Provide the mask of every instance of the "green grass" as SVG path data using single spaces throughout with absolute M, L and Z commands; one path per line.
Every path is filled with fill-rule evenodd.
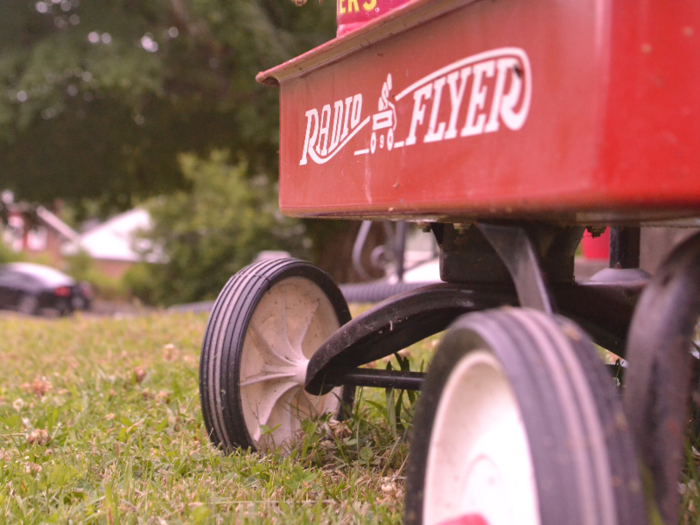
M 79 317 L 47 321 L 6 315 L 0 322 L 0 523 L 361 523 L 400 523 L 407 447 L 405 432 L 412 408 L 405 397 L 398 417 L 385 409 L 385 392 L 366 389 L 357 404 L 354 416 L 346 423 L 335 425 L 331 433 L 317 422 L 305 422 L 305 440 L 286 457 L 242 452 L 226 457 L 210 445 L 202 422 L 198 393 L 198 364 L 200 343 L 207 319 L 204 315 L 158 314 L 120 320 Z M 423 345 L 423 354 L 430 350 L 430 343 Z
M 128 319 L 100 319 L 78 316 L 68 319 L 44 320 L 8 315 L 0 319 L 0 523 L 104 523 L 108 524 L 249 523 L 316 523 L 320 524 L 401 523 L 408 432 L 414 404 L 409 396 L 370 388 L 359 392 L 352 419 L 328 429 L 322 422 L 305 421 L 303 441 L 286 456 L 240 452 L 227 457 L 210 445 L 202 422 L 198 393 L 199 350 L 207 315 L 159 314 Z M 697 509 L 700 505 L 700 444 L 688 445 L 683 486 L 683 524 L 698 524 Z M 425 369 L 440 336 L 435 336 L 402 352 L 414 370 Z M 401 366 L 394 357 L 374 364 L 378 367 Z

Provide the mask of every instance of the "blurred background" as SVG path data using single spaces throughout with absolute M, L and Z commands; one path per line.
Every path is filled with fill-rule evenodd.
M 336 221 L 300 221 L 282 217 L 277 208 L 278 91 L 255 83 L 255 75 L 335 37 L 335 2 L 309 2 L 299 7 L 289 0 L 21 0 L 0 3 L 0 219 L 1 229 L 0 262 L 27 260 L 53 266 L 81 281 L 89 281 L 100 298 L 164 305 L 214 298 L 229 277 L 265 250 L 283 251 L 321 264 L 340 282 L 358 279 L 348 263 L 359 224 Z M 381 243 L 382 229 L 373 233 Z
M 0 2 L 0 264 L 24 260 L 51 266 L 88 285 L 98 306 L 101 302 L 162 306 L 213 300 L 231 275 L 257 258 L 283 253 L 309 260 L 327 270 L 338 283 L 384 280 L 428 281 L 438 279 L 434 240 L 416 227 L 337 221 L 304 221 L 282 217 L 277 206 L 278 143 L 278 91 L 255 83 L 255 75 L 335 37 L 335 3 L 297 0 L 17 0 Z M 651 271 L 686 231 L 649 229 L 642 232 L 642 268 Z M 607 237 L 587 234 L 577 262 L 577 277 L 586 278 L 607 265 Z M 431 263 L 412 276 L 410 268 L 431 259 Z

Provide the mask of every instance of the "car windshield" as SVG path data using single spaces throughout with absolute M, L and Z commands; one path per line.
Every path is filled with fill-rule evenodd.
M 27 275 L 49 286 L 60 286 L 71 285 L 75 283 L 73 279 L 59 271 L 49 267 L 28 263 L 10 263 L 0 267 L 0 272 L 9 271 Z

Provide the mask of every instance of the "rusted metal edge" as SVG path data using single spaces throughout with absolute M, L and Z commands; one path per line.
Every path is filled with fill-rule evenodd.
M 466 5 L 476 2 L 478 0 L 417 0 L 396 9 L 368 23 L 361 28 L 342 37 L 334 39 L 312 50 L 271 69 L 260 73 L 256 77 L 256 81 L 265 85 L 277 86 L 284 80 L 308 73 L 315 69 L 328 65 L 341 59 L 345 56 L 421 24 L 429 20 L 448 13 Z

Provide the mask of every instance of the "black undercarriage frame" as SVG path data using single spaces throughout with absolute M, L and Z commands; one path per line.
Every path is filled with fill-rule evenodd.
M 391 297 L 344 325 L 318 349 L 307 367 L 306 390 L 313 394 L 323 394 L 341 385 L 420 390 L 423 373 L 362 368 L 361 366 L 394 353 L 447 328 L 457 317 L 470 312 L 506 306 L 522 306 L 569 317 L 589 333 L 594 342 L 629 361 L 624 398 L 626 414 L 638 452 L 651 479 L 654 500 L 665 523 L 676 523 L 678 513 L 677 481 L 682 467 L 683 446 L 694 367 L 689 345 L 700 314 L 700 236 L 693 237 L 675 250 L 653 278 L 642 278 L 640 273 L 618 272 L 604 280 L 576 284 L 574 277 L 574 255 L 584 229 L 537 222 L 521 223 L 432 224 L 432 230 L 440 247 L 440 271 L 443 282 Z M 639 228 L 611 228 L 611 268 L 624 270 L 639 267 Z

